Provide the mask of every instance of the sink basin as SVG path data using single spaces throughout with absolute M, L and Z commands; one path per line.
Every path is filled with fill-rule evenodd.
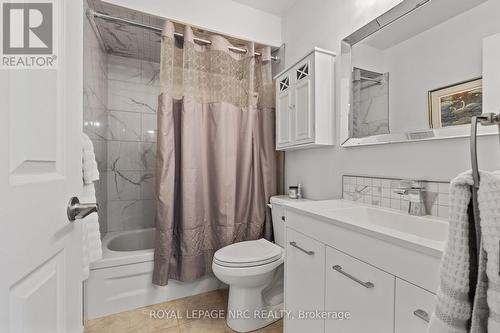
M 445 221 L 437 220 L 426 217 L 420 217 L 404 214 L 394 211 L 377 208 L 359 206 L 357 207 L 338 209 L 332 209 L 326 212 L 329 217 L 350 224 L 361 226 L 369 226 L 370 225 L 384 228 L 434 241 L 445 242 L 447 235 L 448 225 Z

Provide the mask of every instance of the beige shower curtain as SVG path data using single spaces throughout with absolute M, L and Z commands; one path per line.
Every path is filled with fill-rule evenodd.
M 270 49 L 266 47 L 258 51 L 262 53 L 262 57 L 254 57 L 254 44 L 247 45 L 249 52 L 243 55 L 229 51 L 230 42 L 220 36 L 210 36 L 211 45 L 202 46 L 194 43 L 192 28 L 185 27 L 183 43 L 174 37 L 174 28 L 172 22 L 167 22 L 162 33 L 162 46 L 160 79 L 161 83 L 158 112 L 157 191 L 156 233 L 153 284 L 166 285 L 169 278 L 182 281 L 190 281 L 211 272 L 212 257 L 215 251 L 229 244 L 246 240 L 272 237 L 271 211 L 265 207 L 271 195 L 277 194 L 277 155 L 274 150 L 274 91 L 271 72 Z

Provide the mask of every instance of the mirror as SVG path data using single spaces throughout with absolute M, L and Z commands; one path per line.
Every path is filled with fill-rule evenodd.
M 406 0 L 344 39 L 342 43 L 341 66 L 341 102 L 342 141 L 344 147 L 371 144 L 449 138 L 469 135 L 471 117 L 482 113 L 495 112 L 499 110 L 483 110 L 483 39 L 500 32 L 500 0 Z M 485 135 L 497 129 L 482 129 Z

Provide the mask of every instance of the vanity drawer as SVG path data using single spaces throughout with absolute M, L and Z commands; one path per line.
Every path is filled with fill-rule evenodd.
M 301 333 L 308 332 L 320 333 L 324 332 L 324 320 L 319 318 L 309 317 L 310 319 L 301 318 L 301 314 L 305 311 L 322 311 L 324 307 L 325 275 L 325 245 L 292 229 L 286 228 L 286 235 L 285 278 L 285 309 L 295 318 L 286 317 L 285 322 L 285 333 Z
M 394 290 L 395 277 L 374 267 L 327 246 L 326 251 L 326 288 L 325 311 L 350 311 L 350 318 L 345 320 L 326 319 L 325 325 L 327 333 L 385 333 L 393 331 Z
M 427 331 L 428 321 L 435 305 L 435 295 L 421 288 L 400 279 L 396 279 L 395 320 L 395 333 L 424 333 Z

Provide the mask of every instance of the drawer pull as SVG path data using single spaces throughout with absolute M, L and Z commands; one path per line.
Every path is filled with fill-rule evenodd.
M 428 322 L 430 321 L 429 316 L 429 314 L 425 311 L 421 309 L 418 309 L 413 312 L 413 313 L 415 316 L 421 319 L 426 322 Z
M 285 216 L 281 216 L 281 220 L 285 222 L 286 220 Z
M 299 246 L 298 246 L 296 242 L 290 242 L 289 244 L 292 246 L 305 253 L 308 255 L 314 255 L 315 252 L 313 251 L 309 251 L 304 249 Z
M 332 268 L 338 272 L 354 281 L 363 286 L 366 288 L 373 288 L 375 285 L 371 282 L 365 282 L 344 271 L 340 265 L 336 265 L 332 267 Z

